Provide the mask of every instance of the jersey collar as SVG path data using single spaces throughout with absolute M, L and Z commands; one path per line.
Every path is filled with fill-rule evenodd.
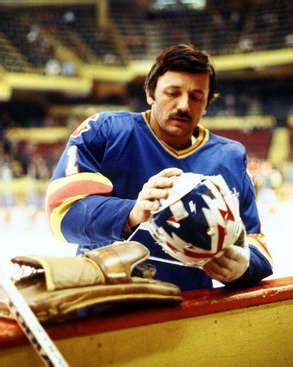
M 153 131 L 150 125 L 150 114 L 151 112 L 152 111 L 148 110 L 144 112 L 143 111 L 142 115 L 145 122 L 148 128 L 154 137 L 160 144 L 168 153 L 176 158 L 181 159 L 186 157 L 192 154 L 197 150 L 200 148 L 208 141 L 209 137 L 209 131 L 201 125 L 198 125 L 195 131 L 194 139 L 192 139 L 192 143 L 189 147 L 182 150 L 177 150 L 170 146 L 166 143 L 157 137 Z

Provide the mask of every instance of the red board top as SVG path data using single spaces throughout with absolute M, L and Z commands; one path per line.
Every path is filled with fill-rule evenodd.
M 120 329 L 128 328 L 186 318 L 244 308 L 292 299 L 293 299 L 293 276 L 284 278 L 262 281 L 258 286 L 243 290 L 232 290 L 224 287 L 211 290 L 203 290 L 184 292 L 182 304 L 169 306 L 149 307 L 131 307 L 127 311 L 124 305 L 122 310 L 109 314 L 105 313 L 86 319 L 63 322 L 62 324 L 58 324 L 47 326 L 46 330 L 53 339 L 63 339 L 78 336 L 88 335 Z M 17 323 L 14 320 L 0 319 L 0 348 L 19 345 L 28 342 Z

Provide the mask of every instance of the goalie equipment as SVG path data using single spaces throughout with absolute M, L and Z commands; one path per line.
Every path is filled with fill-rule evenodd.
M 83 256 L 64 257 L 17 256 L 10 261 L 23 266 L 29 266 L 33 269 L 32 274 L 17 281 L 16 286 L 40 321 L 61 320 L 76 316 L 76 312 L 86 307 L 95 306 L 95 311 L 104 310 L 111 306 L 133 302 L 146 303 L 161 302 L 161 303 L 181 301 L 181 290 L 173 284 L 159 281 L 150 278 L 154 273 L 148 269 L 144 272 L 139 265 L 150 256 L 148 249 L 136 241 L 127 241 L 123 242 L 116 242 L 112 244 L 95 250 L 89 251 Z M 0 303 L 0 316 L 9 318 L 13 317 L 5 305 L 5 297 L 2 297 L 2 308 Z M 141 275 L 147 276 L 147 279 L 133 275 L 134 270 Z
M 159 210 L 153 213 L 150 222 L 150 232 L 165 252 L 174 258 L 189 266 L 202 266 L 215 256 L 219 256 L 224 248 L 236 244 L 242 246 L 245 236 L 245 232 L 243 224 L 239 214 L 239 204 L 236 192 L 231 192 L 225 181 L 221 175 L 213 176 L 206 176 L 199 174 L 189 173 L 185 173 L 175 179 L 174 185 L 167 199 L 160 202 L 161 206 Z

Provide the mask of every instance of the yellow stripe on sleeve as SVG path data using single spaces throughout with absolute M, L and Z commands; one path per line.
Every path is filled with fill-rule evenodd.
M 87 196 L 85 195 L 79 195 L 66 200 L 60 205 L 54 209 L 53 210 L 50 216 L 50 225 L 53 233 L 56 238 L 64 242 L 67 242 L 61 231 L 61 225 L 62 221 L 66 214 L 74 203 L 75 202 Z
M 256 234 L 248 234 L 247 236 L 247 240 L 248 244 L 255 246 L 265 257 L 270 263 L 271 265 L 272 263 L 272 258 L 267 246 L 267 242 L 266 237 L 264 234 L 258 233 Z

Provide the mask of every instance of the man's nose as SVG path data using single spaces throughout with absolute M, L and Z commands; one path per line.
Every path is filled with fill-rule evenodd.
M 189 110 L 189 97 L 185 95 L 183 95 L 179 98 L 177 106 L 178 110 L 184 111 L 185 112 Z

